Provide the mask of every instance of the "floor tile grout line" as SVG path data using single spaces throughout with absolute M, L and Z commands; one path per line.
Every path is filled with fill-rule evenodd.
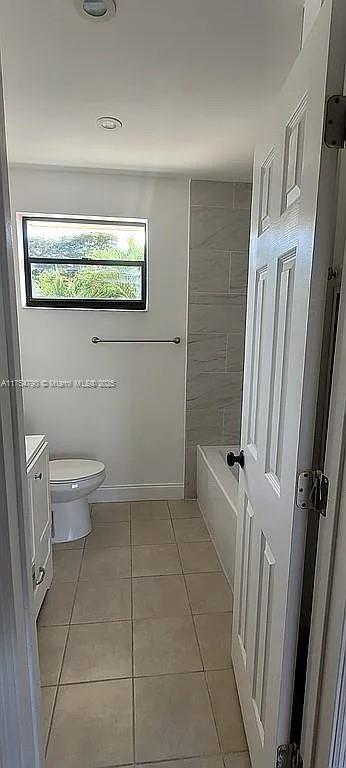
M 134 603 L 133 580 L 133 559 L 132 536 L 132 503 L 130 503 L 130 520 L 129 524 L 130 540 L 130 570 L 131 586 L 130 590 L 131 598 L 131 659 L 132 677 L 131 681 L 132 697 L 132 742 L 133 762 L 135 762 L 136 756 L 136 737 L 135 714 L 135 666 L 134 643 Z
M 201 544 L 212 543 L 210 537 L 208 539 L 204 539 L 200 540 L 200 539 L 195 540 L 187 541 L 176 542 L 176 539 L 169 541 L 163 541 L 158 543 L 144 544 L 132 544 L 132 549 L 148 548 L 160 546 L 165 546 L 169 545 L 174 546 L 174 545 L 179 546 L 179 544 Z M 172 522 L 174 528 L 174 521 L 170 521 Z
M 199 675 L 205 671 L 208 672 L 226 672 L 233 669 L 231 665 L 226 667 L 214 667 L 204 670 L 202 666 L 201 669 L 176 671 L 172 672 L 160 672 L 137 675 L 133 676 L 128 674 L 123 676 L 105 677 L 94 679 L 76 680 L 74 681 L 60 682 L 59 685 L 53 684 L 42 686 L 42 689 L 49 688 L 65 688 L 73 686 L 83 686 L 81 685 L 118 681 L 144 679 L 155 677 L 173 677 L 185 675 Z
M 186 570 L 182 570 L 162 573 L 160 572 L 141 574 L 133 576 L 134 579 L 142 579 L 158 577 L 166 577 L 180 575 L 184 572 L 186 576 L 215 574 L 223 574 L 222 569 L 218 570 L 214 569 L 204 570 Z M 115 576 L 97 578 L 81 578 L 79 583 L 85 584 L 91 582 L 95 583 L 99 581 L 104 582 L 129 580 L 131 577 L 127 575 L 117 575 Z M 77 582 L 69 580 L 70 581 L 59 581 L 55 582 L 56 585 L 73 584 Z M 108 551 L 108 547 L 104 549 Z
M 244 750 L 240 752 L 214 752 L 207 755 L 203 754 L 199 754 L 189 755 L 185 757 L 178 757 L 166 758 L 163 760 L 142 761 L 141 763 L 137 763 L 120 765 L 113 764 L 112 766 L 102 766 L 102 768 L 128 768 L 129 765 L 132 768 L 140 768 L 141 766 L 162 765 L 162 763 L 180 763 L 188 761 L 204 761 L 209 759 L 218 758 L 221 760 L 221 764 L 227 768 L 225 760 L 228 756 L 233 757 L 244 755 L 248 756 L 249 754 L 248 750 Z
M 52 554 L 61 552 L 72 551 L 77 552 L 82 551 L 83 553 L 85 546 L 85 537 L 80 537 L 83 538 L 83 543 L 82 545 L 77 547 L 75 546 L 69 546 L 69 542 L 61 542 L 56 544 L 52 543 Z
M 50 628 L 66 627 L 69 629 L 73 629 L 76 627 L 80 627 L 85 626 L 83 627 L 92 626 L 98 624 L 125 623 L 123 622 L 130 623 L 131 619 L 128 617 L 124 618 L 110 619 L 103 619 L 86 621 L 82 622 L 83 621 L 75 622 L 71 622 L 71 625 L 67 624 L 56 624 L 42 625 L 43 629 Z M 81 582 L 84 584 L 85 582 Z
M 214 708 L 212 703 L 212 699 L 210 687 L 208 681 L 207 675 L 207 671 L 205 669 L 204 672 L 204 676 L 209 698 L 211 704 L 213 715 L 216 730 L 218 741 L 220 746 L 220 750 L 223 756 L 225 752 L 222 747 L 221 737 L 219 733 L 219 729 L 217 724 L 217 720 L 214 712 Z
M 204 664 L 200 646 L 197 633 L 193 614 L 184 571 L 183 570 L 183 565 L 180 551 L 176 535 L 175 527 L 170 508 L 169 503 L 167 501 L 173 531 L 174 541 L 177 547 L 178 555 L 180 562 L 183 580 L 184 580 L 184 585 L 190 612 L 190 617 L 192 619 L 197 646 L 200 658 L 201 669 L 193 673 L 187 673 L 190 674 L 203 674 L 203 678 L 205 683 L 207 693 L 216 734 L 217 742 L 219 746 L 219 750 L 221 753 L 221 746 L 213 708 L 210 695 L 205 676 Z M 183 673 L 174 673 L 177 674 L 185 674 Z
M 186 757 L 178 757 L 166 758 L 163 760 L 157 760 L 143 761 L 140 763 L 129 763 L 115 764 L 99 767 L 102 768 L 128 768 L 128 766 L 135 768 L 138 766 L 161 765 L 162 763 L 166 763 L 181 762 L 188 760 L 205 760 L 211 758 L 220 758 L 223 762 L 223 757 L 229 755 L 236 755 L 247 754 L 248 752 L 247 750 L 239 752 L 226 752 L 221 754 L 218 752 L 213 752 L 207 755 L 201 754 L 190 755 Z
M 145 680 L 150 677 L 179 677 L 182 675 L 199 675 L 203 672 L 227 672 L 233 669 L 232 664 L 227 667 L 211 667 L 207 669 L 191 669 L 181 670 L 178 672 L 154 672 L 149 672 L 145 675 L 117 675 L 114 677 L 98 677 L 97 679 L 75 680 L 69 680 L 68 682 L 59 684 L 59 688 L 69 688 L 73 685 L 92 685 L 95 683 L 109 683 L 120 680 Z M 58 688 L 56 684 L 51 683 L 48 685 L 42 685 L 41 689 L 50 688 Z M 152 762 L 150 759 L 148 762 Z
M 190 600 L 190 597 L 186 581 L 185 574 L 183 571 L 183 576 L 188 600 L 192 618 L 195 634 L 196 639 L 201 661 L 202 665 L 202 672 L 206 688 L 211 711 L 220 752 L 222 752 L 220 739 L 216 721 L 216 719 L 209 689 L 207 683 L 205 670 L 203 657 L 199 640 L 194 617 Z M 181 558 L 178 542 L 176 541 L 178 547 L 179 557 Z M 181 564 L 182 568 L 184 567 L 181 559 Z M 175 530 L 173 525 L 174 533 L 175 536 Z
M 81 549 L 58 550 L 53 556 L 53 576 L 52 585 L 58 585 L 71 583 L 74 584 L 78 582 L 81 568 L 81 564 L 83 560 L 84 555 L 85 541 Z M 73 579 L 68 579 L 56 580 L 55 574 L 55 570 L 54 561 L 57 555 L 67 552 L 72 552 L 76 555 L 77 553 L 81 555 L 80 563 L 79 564 L 76 577 Z
M 53 705 L 51 711 L 48 729 L 47 736 L 43 745 L 43 749 L 44 757 L 45 759 L 47 753 L 49 740 L 52 727 L 53 718 L 55 710 L 58 692 L 58 685 L 56 685 L 54 694 Z M 41 698 L 42 696 L 42 685 L 41 687 Z M 41 728 L 41 733 L 43 732 L 43 728 Z
M 221 754 L 218 752 L 214 752 L 207 755 L 203 754 L 199 754 L 189 755 L 185 757 L 178 757 L 166 758 L 163 760 L 142 761 L 141 763 L 125 763 L 102 766 L 99 768 L 139 768 L 139 766 L 161 765 L 163 763 L 177 763 L 196 760 L 206 760 L 214 758 L 219 758 L 224 765 L 224 757 L 228 755 L 232 756 L 237 755 L 248 754 L 248 750 L 241 752 L 227 752 Z
M 163 760 L 142 761 L 141 763 L 129 763 L 115 764 L 99 767 L 102 768 L 140 768 L 140 766 L 160 765 L 163 763 L 180 763 L 188 761 L 200 760 L 204 761 L 209 759 L 218 758 L 221 760 L 222 764 L 226 768 L 225 758 L 228 756 L 248 755 L 248 750 L 238 752 L 225 752 L 221 753 L 217 752 L 206 755 L 205 754 L 199 755 L 190 755 L 186 757 L 180 757 L 166 758 Z
M 65 641 L 60 669 L 57 682 L 54 702 L 51 714 L 45 748 L 45 756 L 47 755 L 52 729 L 60 685 L 62 672 L 65 659 L 68 641 L 71 625 L 72 616 L 76 599 L 78 586 L 80 577 L 85 550 L 86 542 L 86 538 L 84 538 L 84 542 L 82 550 L 82 555 L 75 585 L 74 595 L 71 609 L 69 622 L 66 626 L 67 626 L 66 638 Z
M 174 543 L 177 551 L 182 571 L 176 574 L 154 574 L 150 576 L 143 576 L 133 577 L 133 558 L 135 546 L 132 542 L 132 525 L 133 521 L 132 506 L 130 502 L 129 527 L 130 541 L 129 545 L 130 551 L 130 576 L 106 580 L 109 581 L 118 581 L 127 578 L 131 579 L 130 591 L 131 599 L 131 618 L 88 622 L 83 622 L 76 624 L 72 624 L 72 618 L 76 600 L 78 585 L 79 585 L 84 554 L 87 549 L 85 539 L 82 550 L 82 556 L 76 581 L 72 606 L 68 624 L 62 625 L 47 625 L 51 626 L 67 626 L 67 631 L 65 644 L 58 682 L 55 687 L 55 696 L 51 714 L 49 732 L 47 738 L 47 749 L 49 744 L 59 688 L 63 686 L 100 682 L 105 682 L 113 680 L 132 680 L 132 694 L 133 762 L 118 764 L 113 764 L 107 768 L 136 764 L 135 698 L 134 693 L 135 680 L 134 627 L 134 600 L 133 579 L 178 576 L 183 576 L 190 616 L 192 618 L 197 645 L 202 666 L 200 670 L 173 672 L 164 672 L 154 677 L 194 674 L 203 675 L 206 687 L 220 752 L 213 753 L 222 759 L 224 754 L 221 746 L 218 728 L 211 699 L 211 695 L 206 675 L 207 670 L 205 668 L 197 632 L 195 616 L 192 609 L 186 577 L 195 574 L 220 573 L 220 571 L 200 571 L 184 572 L 180 550 L 180 546 L 183 542 L 178 543 L 174 524 L 175 520 L 172 516 L 169 501 L 167 500 L 168 513 L 173 533 L 173 542 L 166 542 L 169 544 Z M 131 676 L 105 678 L 101 680 L 80 681 L 76 683 L 62 683 L 61 681 L 67 646 L 70 631 L 73 626 L 86 626 L 90 624 L 109 623 L 116 623 L 120 621 L 131 621 Z M 166 758 L 164 762 L 176 761 L 204 757 L 207 755 L 189 755 L 191 756 Z M 227 611 L 218 611 L 214 614 L 231 614 L 232 610 Z M 162 760 L 144 761 L 144 764 L 153 763 L 161 763 Z M 187 543 L 205 543 L 205 538 L 195 542 L 186 542 Z M 223 668 L 220 667 L 217 671 L 222 671 L 232 668 L 228 666 Z M 152 675 L 137 675 L 138 678 L 152 677 Z M 182 517 L 177 519 L 199 519 L 195 516 L 191 518 Z M 212 615 L 210 611 L 197 615 Z M 105 546 L 94 549 L 110 549 Z M 246 753 L 246 750 L 241 750 L 239 754 Z M 151 546 L 149 545 L 137 545 L 141 546 Z M 159 619 L 165 617 L 154 617 Z
M 204 668 L 202 665 L 200 669 L 191 670 L 191 669 L 177 671 L 163 672 L 152 672 L 145 674 L 139 674 L 133 676 L 128 674 L 124 675 L 118 675 L 110 677 L 102 677 L 95 679 L 73 680 L 64 682 L 60 682 L 59 687 L 66 687 L 74 685 L 78 685 L 91 684 L 101 682 L 108 682 L 122 680 L 132 680 L 132 676 L 134 679 L 144 679 L 154 677 L 169 677 L 185 675 L 197 675 L 202 673 L 200 672 L 225 672 L 233 669 L 233 665 L 232 664 L 225 666 Z M 58 688 L 57 684 L 49 684 L 41 686 L 42 689 L 51 688 Z
M 158 577 L 158 578 L 182 575 L 183 572 L 186 576 L 198 575 L 217 574 L 224 573 L 220 570 L 196 571 L 186 571 L 177 571 L 166 573 L 153 573 L 149 574 L 137 575 L 132 578 L 137 579 L 146 579 Z M 118 577 L 123 579 L 127 577 L 125 577 Z
M 219 752 L 212 752 L 209 754 L 196 754 L 183 757 L 177 757 L 165 758 L 163 761 L 159 760 L 143 761 L 140 765 L 161 764 L 162 762 L 167 763 L 178 762 L 182 761 L 198 759 L 196 760 L 205 760 L 209 758 L 217 757 L 219 758 L 221 757 Z
M 192 611 L 192 617 L 195 629 L 198 644 L 202 660 L 203 668 L 203 675 L 207 691 L 214 723 L 215 729 L 220 750 L 222 757 L 224 753 L 222 746 L 221 739 L 218 728 L 216 715 L 214 709 L 210 688 L 208 682 L 207 676 L 207 672 L 212 670 L 206 670 L 200 645 L 198 635 L 195 616 L 202 615 L 208 615 L 196 613 L 195 615 Z M 229 611 L 224 613 L 230 613 Z M 212 543 L 213 544 L 212 540 L 210 539 Z M 217 553 L 215 549 L 216 555 Z M 185 573 L 184 576 L 185 579 Z
M 184 574 L 188 576 L 215 574 L 223 574 L 223 570 L 210 569 L 205 571 L 201 570 L 182 570 L 163 573 L 159 572 L 134 575 L 132 578 L 136 580 L 138 579 L 163 578 L 173 576 L 178 576 Z M 79 581 L 82 584 L 102 582 L 112 582 L 130 580 L 132 576 L 126 575 L 118 575 L 114 576 L 95 578 L 80 578 Z M 72 584 L 76 584 L 76 581 L 59 581 L 55 582 L 55 585 Z M 220 612 L 230 612 L 228 611 L 217 611 Z M 107 552 L 109 548 L 105 548 Z M 48 626 L 55 626 L 53 625 L 45 625 Z M 46 626 L 42 624 L 41 626 Z
M 71 630 L 75 627 L 83 627 L 92 626 L 96 624 L 130 623 L 132 618 L 128 618 L 105 619 L 93 620 L 82 622 L 81 621 L 73 623 L 71 621 Z M 198 617 L 205 616 L 231 615 L 233 611 L 204 611 L 192 615 Z M 161 616 L 143 616 L 137 619 L 138 621 L 155 619 L 181 618 L 181 614 L 168 614 Z M 69 624 L 51 624 L 47 625 L 42 625 L 42 629 L 50 628 L 69 627 Z M 175 576 L 181 576 L 184 574 L 180 573 L 171 575 Z M 151 576 L 147 578 L 162 578 L 162 577 Z M 139 581 L 141 577 L 136 577 Z M 184 614 L 185 616 L 190 614 Z

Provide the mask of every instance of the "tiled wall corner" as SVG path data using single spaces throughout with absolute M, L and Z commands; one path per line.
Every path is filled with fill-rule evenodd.
M 250 221 L 251 184 L 235 182 L 192 181 L 190 204 L 190 256 L 188 334 L 185 498 L 196 497 L 196 445 L 201 444 L 207 445 L 238 444 L 240 437 L 243 361 L 244 348 L 249 230 Z

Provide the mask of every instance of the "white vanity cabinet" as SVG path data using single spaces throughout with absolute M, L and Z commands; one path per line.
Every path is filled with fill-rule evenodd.
M 47 590 L 51 586 L 53 571 L 51 533 L 51 514 L 49 484 L 49 471 L 48 444 L 43 436 L 27 436 L 26 441 L 26 448 L 29 506 L 29 512 L 31 536 L 32 575 L 33 583 L 35 616 L 37 617 Z

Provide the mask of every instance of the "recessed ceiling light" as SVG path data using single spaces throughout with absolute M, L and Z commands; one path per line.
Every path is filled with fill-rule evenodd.
M 118 130 L 122 128 L 123 127 L 123 123 L 118 119 L 114 117 L 105 116 L 97 119 L 97 125 L 102 128 L 106 130 Z
M 104 16 L 107 12 L 107 3 L 103 0 L 84 0 L 83 5 L 84 12 L 89 15 L 95 17 L 100 17 Z
M 116 5 L 115 0 L 74 0 L 78 12 L 83 16 L 96 21 L 105 21 L 115 16 L 116 12 Z

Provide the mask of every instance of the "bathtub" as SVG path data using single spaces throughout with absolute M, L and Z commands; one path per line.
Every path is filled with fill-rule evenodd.
M 198 446 L 197 455 L 197 498 L 200 509 L 216 549 L 224 571 L 232 589 L 234 588 L 234 581 L 238 500 L 238 475 L 239 467 L 229 468 L 226 462 L 226 455 L 229 450 L 238 451 L 238 446 Z

